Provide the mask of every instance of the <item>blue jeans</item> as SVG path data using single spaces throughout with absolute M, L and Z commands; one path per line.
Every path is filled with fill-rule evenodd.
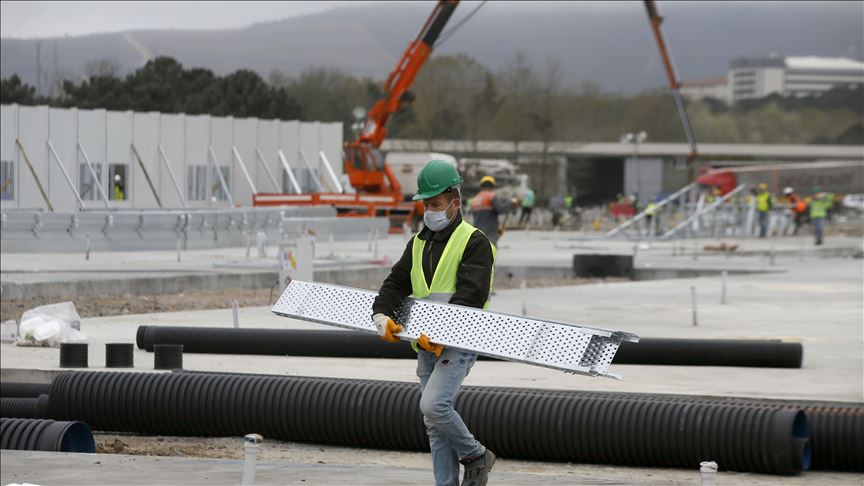
M 762 238 L 766 237 L 768 231 L 769 223 L 769 213 L 760 211 L 758 214 L 758 218 L 759 226 L 760 230 L 759 237 Z
M 821 245 L 823 241 L 824 227 L 824 218 L 819 217 L 815 218 L 812 218 L 813 227 L 816 245 Z
M 475 439 L 453 407 L 454 399 L 461 385 L 477 358 L 477 354 L 446 348 L 439 358 L 423 349 L 418 352 L 417 374 L 420 379 L 421 391 L 420 409 L 423 415 L 430 443 L 435 481 L 437 486 L 450 486 L 459 484 L 459 460 L 485 453 L 485 448 Z

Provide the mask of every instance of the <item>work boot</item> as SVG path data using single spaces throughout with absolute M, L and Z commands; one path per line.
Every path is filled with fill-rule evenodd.
M 461 486 L 485 486 L 488 481 L 488 475 L 491 471 L 494 465 L 496 458 L 495 454 L 491 451 L 487 449 L 484 454 L 473 458 L 464 459 L 460 462 L 464 465 L 464 474 Z

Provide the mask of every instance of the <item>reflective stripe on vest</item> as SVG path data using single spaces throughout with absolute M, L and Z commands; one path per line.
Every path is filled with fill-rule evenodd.
M 472 212 L 476 211 L 493 210 L 493 200 L 495 196 L 494 192 L 490 190 L 484 190 L 476 194 L 472 202 L 470 207 Z
M 426 241 L 415 235 L 412 246 L 412 267 L 410 273 L 412 288 L 412 297 L 447 303 L 456 290 L 457 272 L 463 255 L 471 236 L 478 229 L 463 220 L 449 238 L 432 276 L 431 285 L 427 285 L 422 263 Z M 497 254 L 497 248 L 490 242 L 493 255 L 493 269 L 490 276 L 490 290 L 494 279 L 494 260 Z M 418 349 L 416 343 L 412 342 L 412 347 L 416 350 Z M 488 308 L 488 299 L 483 308 Z
M 810 206 L 810 218 L 826 218 L 829 207 L 829 203 L 826 199 L 822 198 L 816 198 L 811 201 Z

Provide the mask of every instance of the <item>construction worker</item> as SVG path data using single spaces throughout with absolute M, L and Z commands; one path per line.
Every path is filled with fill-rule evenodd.
M 785 187 L 783 193 L 788 200 L 793 214 L 794 227 L 793 236 L 797 235 L 799 229 L 803 224 L 806 216 L 807 204 L 794 190 L 792 187 Z
M 648 228 L 649 235 L 653 235 L 655 232 L 654 223 L 657 212 L 657 206 L 656 204 L 657 198 L 655 195 L 649 202 L 646 206 L 644 210 Z
M 572 213 L 574 209 L 573 206 L 574 197 L 569 193 L 564 196 L 564 208 L 566 212 L 571 213 Z
M 813 229 L 815 238 L 815 245 L 822 245 L 824 234 L 824 222 L 827 217 L 830 204 L 827 193 L 823 192 L 819 186 L 813 188 L 814 194 L 810 203 L 810 218 L 813 225 Z
M 494 177 L 487 175 L 481 178 L 481 190 L 474 196 L 470 210 L 473 217 L 473 222 L 474 226 L 481 230 L 491 242 L 497 246 L 497 243 L 503 228 L 500 228 L 499 219 L 499 215 L 509 213 L 512 208 L 512 204 L 509 199 L 497 196 L 494 190 L 496 185 Z
M 759 238 L 766 238 L 768 230 L 770 213 L 774 205 L 774 199 L 772 194 L 768 190 L 767 184 L 763 182 L 758 185 L 758 192 L 756 196 L 756 210 L 758 214 L 758 217 L 760 232 Z
M 525 194 L 522 199 L 521 204 L 521 209 L 522 211 L 520 217 L 519 224 L 528 223 L 530 220 L 531 215 L 535 202 L 535 194 L 532 189 L 528 188 Z
M 120 174 L 114 174 L 113 195 L 113 199 L 119 201 L 125 200 L 125 193 Z
M 418 189 L 413 199 L 422 201 L 425 207 L 424 229 L 414 236 L 382 285 L 372 307 L 373 319 L 379 334 L 385 341 L 399 342 L 395 335 L 403 330 L 393 319 L 396 311 L 407 296 L 478 308 L 486 308 L 492 283 L 495 248 L 484 233 L 462 219 L 460 212 L 462 202 L 459 189 L 462 179 L 453 166 L 441 160 L 432 160 L 418 173 Z M 462 485 L 485 485 L 495 461 L 495 455 L 475 439 L 453 406 L 455 396 L 477 358 L 477 354 L 433 343 L 434 336 L 421 335 L 417 343 L 411 344 L 418 353 L 417 375 L 420 379 L 421 393 L 420 407 L 429 438 L 436 485 L 458 485 L 460 461 L 465 470 Z

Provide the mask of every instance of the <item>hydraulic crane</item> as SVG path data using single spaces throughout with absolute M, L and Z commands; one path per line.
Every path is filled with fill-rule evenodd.
M 383 85 L 384 96 L 376 102 L 369 111 L 359 136 L 354 140 L 346 142 L 344 148 L 344 166 L 351 185 L 357 191 L 355 196 L 320 193 L 300 195 L 261 194 L 253 197 L 254 205 L 303 205 L 326 204 L 335 206 L 340 216 L 385 216 L 391 219 L 391 231 L 400 231 L 401 222 L 411 222 L 424 211 L 421 203 L 405 201 L 401 186 L 391 168 L 385 164 L 380 147 L 387 134 L 387 125 L 391 117 L 414 99 L 413 93 L 409 90 L 421 68 L 428 59 L 438 39 L 458 5 L 458 0 L 439 0 L 415 39 L 411 42 L 394 69 Z

